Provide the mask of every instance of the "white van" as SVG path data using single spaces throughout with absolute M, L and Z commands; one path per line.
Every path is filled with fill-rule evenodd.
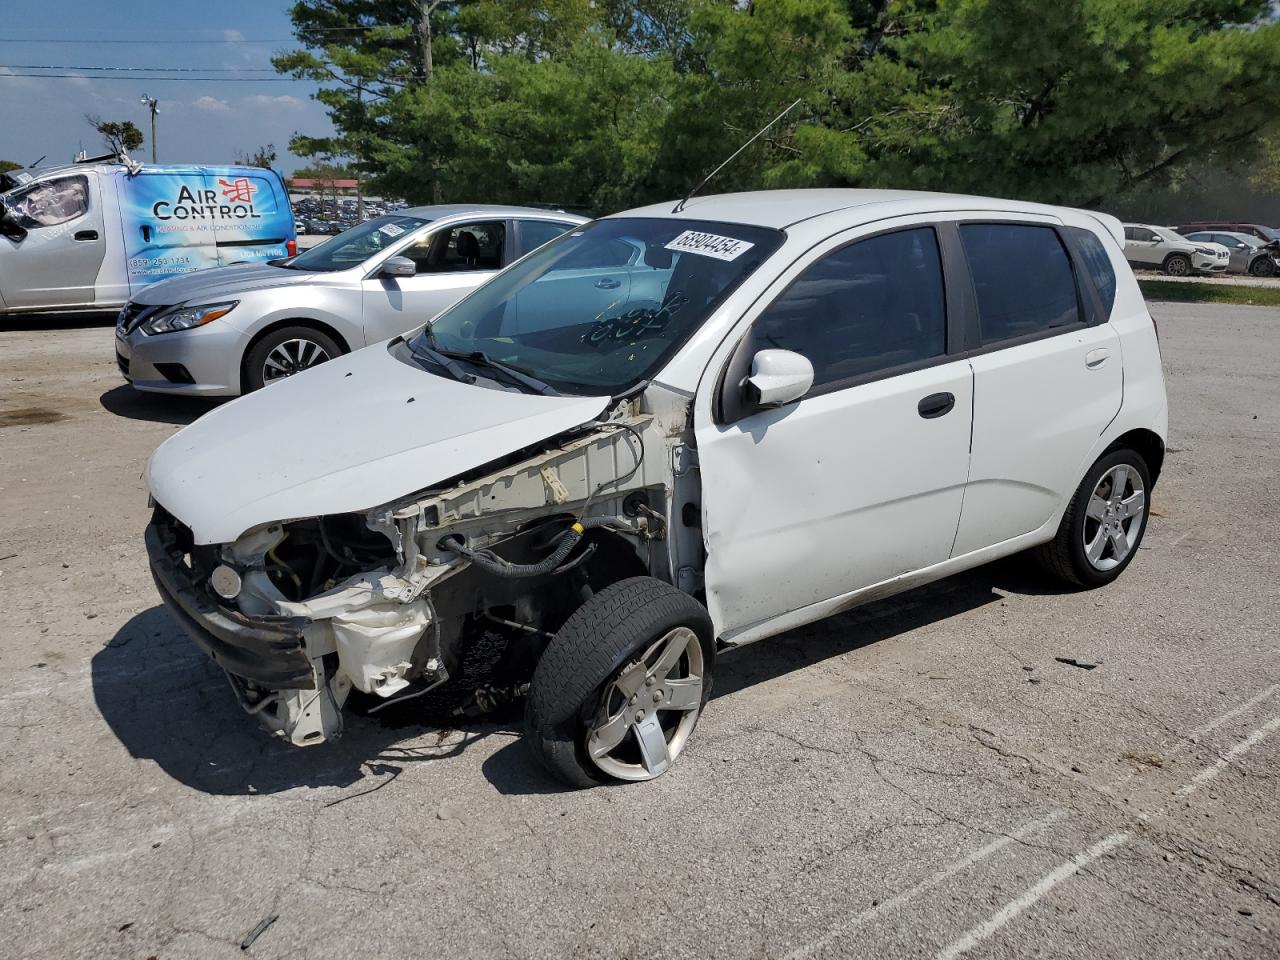
M 190 165 L 143 165 L 123 159 L 102 158 L 49 169 L 11 171 L 0 176 L 0 315 L 57 311 L 116 311 L 147 284 L 207 267 L 288 257 L 296 253 L 295 225 L 283 182 L 276 171 L 254 167 L 217 167 Z

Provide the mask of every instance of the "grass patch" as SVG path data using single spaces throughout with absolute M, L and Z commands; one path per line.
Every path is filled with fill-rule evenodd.
M 1139 279 L 1139 284 L 1145 298 L 1149 300 L 1184 302 L 1198 302 L 1267 306 L 1280 306 L 1280 286 L 1267 287 Z

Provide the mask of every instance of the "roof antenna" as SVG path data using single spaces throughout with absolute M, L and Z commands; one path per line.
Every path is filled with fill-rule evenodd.
M 718 166 L 683 198 L 677 204 L 671 212 L 679 214 L 687 203 L 695 195 L 725 167 L 730 163 L 749 146 L 758 139 L 775 124 L 801 103 L 803 98 L 798 98 L 771 120 L 752 137 L 738 148 L 735 152 Z

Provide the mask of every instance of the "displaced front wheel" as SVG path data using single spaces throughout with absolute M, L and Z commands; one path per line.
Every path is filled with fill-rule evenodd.
M 555 776 L 570 786 L 585 787 L 608 781 L 643 781 L 662 775 L 684 749 L 707 699 L 714 657 L 711 622 L 705 609 L 695 600 L 661 580 L 639 576 L 606 587 L 577 609 L 551 641 L 534 672 L 526 705 L 525 734 L 535 756 Z

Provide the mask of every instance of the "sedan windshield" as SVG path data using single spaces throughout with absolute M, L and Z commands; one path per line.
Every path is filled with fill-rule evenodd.
M 292 269 L 325 272 L 337 271 L 354 267 L 401 239 L 405 234 L 426 225 L 430 220 L 416 217 L 391 215 L 374 219 L 339 234 L 319 245 L 298 255 L 284 265 Z
M 568 394 L 617 395 L 652 377 L 732 290 L 776 250 L 785 236 L 777 230 L 733 224 L 659 218 L 621 218 L 596 221 L 548 243 L 439 316 L 411 340 L 410 347 L 463 358 L 473 355 L 497 361 Z

